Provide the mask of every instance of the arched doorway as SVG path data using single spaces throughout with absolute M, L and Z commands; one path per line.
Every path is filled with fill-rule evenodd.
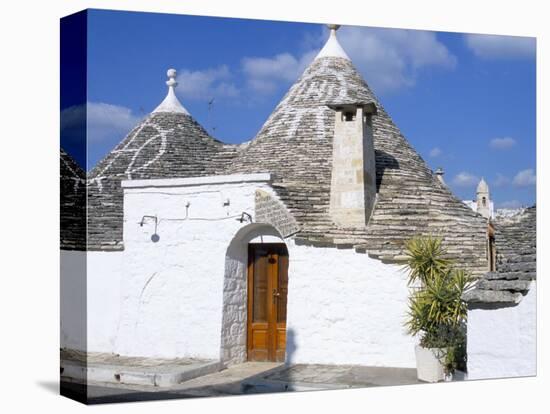
M 221 340 L 221 360 L 229 365 L 248 361 L 284 361 L 286 342 L 286 314 L 288 275 L 288 250 L 279 232 L 270 224 L 252 223 L 240 229 L 231 242 L 226 253 L 223 295 L 223 310 Z
M 288 251 L 284 243 L 248 243 L 248 289 L 247 299 L 248 303 L 247 322 L 247 360 L 252 361 L 271 361 L 284 362 L 286 347 L 286 326 L 288 282 Z

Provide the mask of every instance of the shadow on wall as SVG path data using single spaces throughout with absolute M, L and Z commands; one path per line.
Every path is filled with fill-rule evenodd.
M 290 365 L 295 363 L 294 358 L 297 347 L 296 334 L 294 330 L 290 328 L 291 329 L 287 329 L 286 336 L 286 350 L 285 363 L 286 365 Z
M 383 151 L 375 150 L 376 175 L 376 190 L 378 194 L 379 189 L 384 177 L 386 169 L 399 169 L 400 167 L 398 161 L 391 155 Z

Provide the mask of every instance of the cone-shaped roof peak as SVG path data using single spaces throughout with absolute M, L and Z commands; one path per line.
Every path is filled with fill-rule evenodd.
M 477 193 L 486 192 L 490 191 L 489 190 L 488 185 L 484 179 L 483 176 L 477 186 Z
M 188 115 L 190 114 L 183 106 L 178 99 L 175 94 L 175 87 L 179 84 L 176 80 L 177 72 L 175 69 L 170 69 L 166 72 L 169 79 L 166 83 L 168 87 L 168 91 L 167 95 L 160 105 L 152 113 L 164 112 L 175 113 L 182 113 Z
M 318 59 L 324 57 L 340 57 L 349 60 L 351 60 L 342 47 L 339 42 L 336 35 L 336 31 L 341 27 L 335 24 L 330 24 L 326 26 L 330 29 L 329 38 L 321 50 L 315 58 Z

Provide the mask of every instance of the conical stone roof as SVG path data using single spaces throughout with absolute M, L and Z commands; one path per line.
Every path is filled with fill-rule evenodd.
M 329 50 L 325 47 L 283 98 L 255 138 L 232 162 L 227 172 L 270 172 L 275 174 L 274 188 L 302 227 L 296 238 L 296 242 L 323 246 L 354 247 L 357 251 L 368 252 L 371 256 L 390 261 L 402 259 L 405 241 L 418 234 L 430 234 L 442 236 L 450 256 L 459 261 L 459 265 L 477 274 L 485 272 L 487 267 L 486 250 L 487 222 L 462 203 L 437 178 L 401 133 L 348 58 L 336 45 L 332 30 Z M 377 177 L 377 199 L 372 217 L 365 228 L 342 228 L 335 225 L 329 215 L 329 206 L 332 160 L 332 141 L 334 130 L 334 113 L 327 104 L 374 103 L 378 112 L 372 117 Z
M 333 27 L 328 43 L 287 93 L 250 144 L 238 151 L 236 146 L 225 145 L 214 139 L 174 102 L 175 95 L 170 96 L 92 171 L 89 182 L 89 248 L 117 249 L 122 247 L 122 194 L 120 183 L 121 179 L 179 177 L 239 173 L 270 172 L 274 177 L 273 188 L 301 226 L 295 237 L 297 243 L 352 248 L 383 260 L 393 261 L 402 259 L 404 242 L 417 234 L 430 234 L 442 236 L 450 257 L 455 258 L 460 266 L 477 274 L 485 273 L 487 266 L 486 252 L 487 222 L 462 203 L 436 177 L 404 137 L 380 104 L 339 44 Z M 377 198 L 372 217 L 365 228 L 343 228 L 335 225 L 329 214 L 334 113 L 328 105 L 373 102 L 378 112 L 372 116 L 377 178 Z M 175 107 L 177 111 L 161 109 Z
M 85 250 L 86 246 L 86 174 L 82 168 L 74 161 L 74 159 L 61 148 L 60 151 L 60 247 L 64 250 Z
M 122 180 L 187 177 L 214 175 L 222 172 L 227 162 L 236 155 L 236 146 L 226 145 L 210 136 L 207 132 L 181 105 L 173 92 L 175 71 L 169 70 L 169 90 L 167 98 L 148 116 L 142 121 L 90 172 L 88 182 L 88 250 L 113 250 L 122 249 L 123 192 L 120 184 Z

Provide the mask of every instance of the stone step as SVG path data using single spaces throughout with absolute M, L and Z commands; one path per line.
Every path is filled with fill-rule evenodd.
M 498 271 L 501 272 L 536 272 L 536 263 L 530 262 L 521 262 L 517 263 L 505 263 L 497 265 Z
M 114 365 L 102 363 L 90 363 L 86 364 L 80 361 L 73 361 L 61 360 L 61 374 L 62 380 L 82 383 L 95 382 L 166 387 L 178 384 L 185 381 L 222 370 L 224 367 L 221 361 L 202 361 L 194 363 L 182 365 L 164 366 L 132 366 Z

